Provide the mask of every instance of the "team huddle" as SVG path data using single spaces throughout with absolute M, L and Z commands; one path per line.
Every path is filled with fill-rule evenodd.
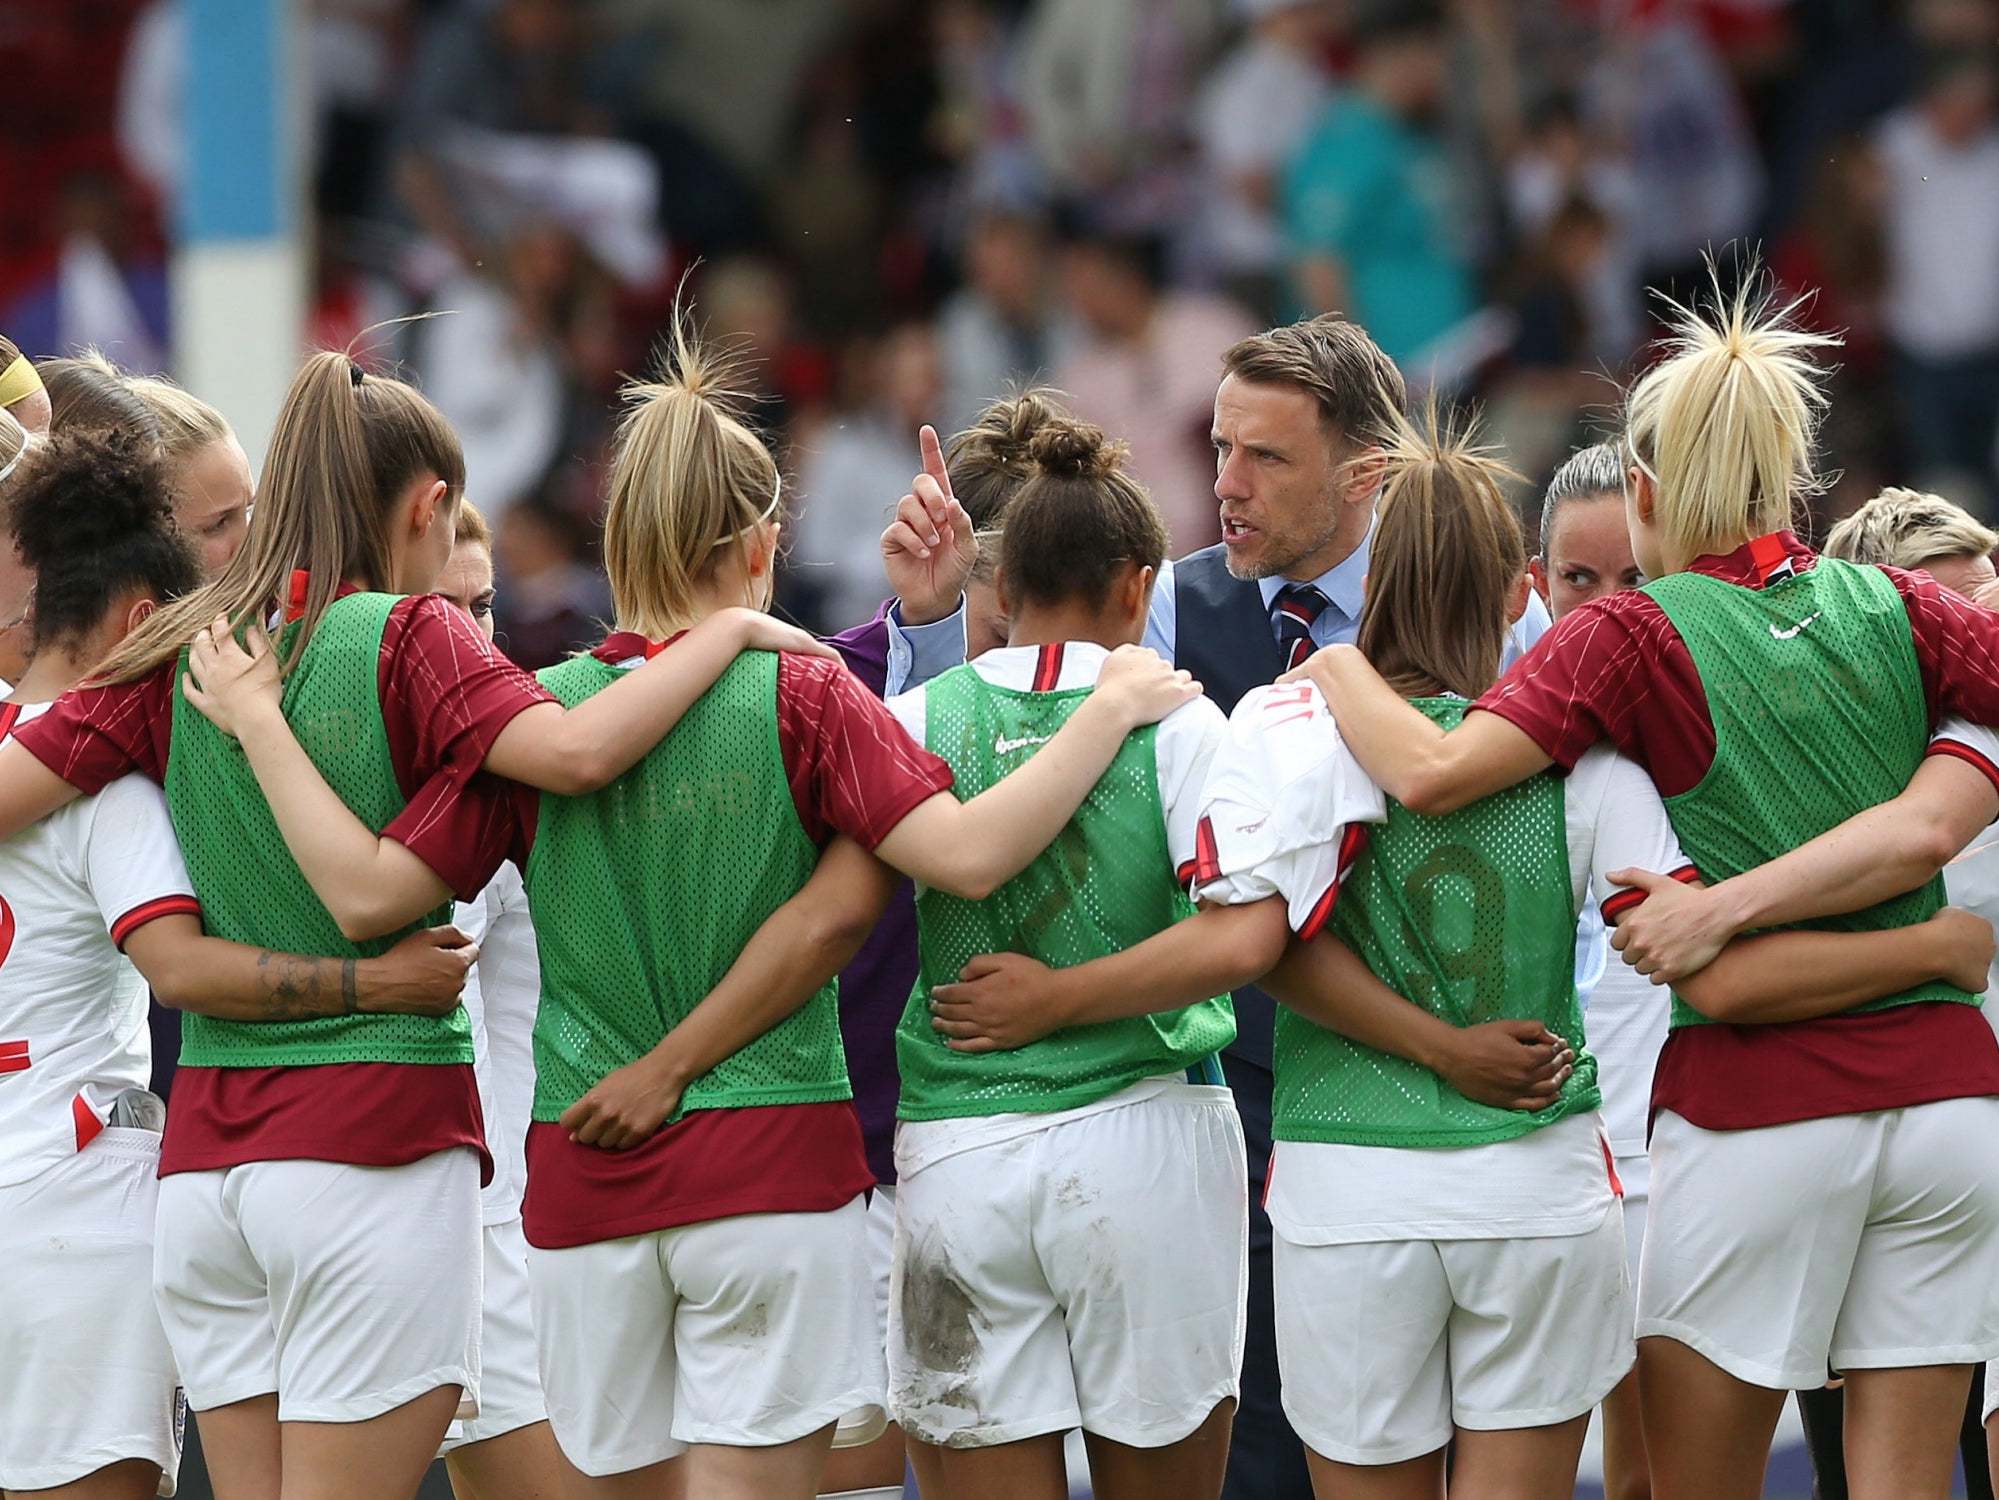
M 1999 1043 L 1981 1011 L 1999 902 L 1967 848 L 1999 811 L 1999 616 L 1983 607 L 1996 537 L 1944 500 L 1890 490 L 1811 550 L 1792 531 L 1824 405 L 1821 345 L 1752 295 L 1715 292 L 1631 388 L 1616 443 L 1579 452 L 1552 481 L 1534 555 L 1496 458 L 1438 416 L 1411 417 L 1400 375 L 1359 326 L 1329 314 L 1243 340 L 1224 355 L 1213 416 L 1222 543 L 1181 560 L 1118 442 L 1037 389 L 1008 396 L 922 461 L 881 542 L 890 603 L 826 642 L 770 617 L 786 486 L 717 359 L 677 323 L 664 374 L 627 389 L 602 535 L 616 620 L 596 647 L 530 677 L 492 646 L 493 551 L 450 426 L 414 388 L 330 352 L 310 357 L 287 395 L 255 493 L 227 423 L 188 394 L 86 358 L 0 368 L 0 606 L 0 869 L 1 1489 L 113 1500 L 173 1493 L 185 1402 L 220 1499 L 410 1496 L 440 1451 L 463 1498 L 898 1496 L 908 1462 L 925 1497 L 1064 1497 L 1064 1436 L 1080 1428 L 1098 1496 L 1545 1497 L 1571 1493 L 1590 1415 L 1601 1405 L 1614 1495 L 1756 1496 L 1785 1393 L 1843 1380 L 1846 1484 L 1861 1497 L 1946 1496 L 1975 1369 L 1999 1354 Z M 148 995 L 182 1015 L 171 1108 L 149 1092 Z

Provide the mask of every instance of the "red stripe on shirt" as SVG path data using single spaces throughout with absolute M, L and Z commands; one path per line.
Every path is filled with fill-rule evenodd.
M 76 1150 L 81 1151 L 104 1129 L 104 1122 L 97 1116 L 81 1093 L 72 1098 L 72 1112 L 75 1131 Z
M 1338 895 L 1355 862 L 1368 842 L 1370 830 L 1366 824 L 1350 823 L 1343 828 L 1334 879 L 1315 902 L 1305 921 L 1297 930 L 1297 937 L 1308 942 L 1323 929 L 1335 909 Z
M 23 710 L 22 703 L 0 703 L 0 740 L 4 740 L 19 719 Z
M 175 894 L 154 899 L 132 909 L 116 920 L 110 927 L 110 935 L 115 946 L 122 951 L 131 934 L 148 923 L 170 915 L 182 914 L 200 917 L 202 909 L 198 900 L 192 895 Z
M 1052 642 L 1040 645 L 1031 691 L 1044 692 L 1053 690 L 1059 680 L 1064 652 L 1064 643 Z
M 1940 739 L 1932 742 L 1927 752 L 1928 755 L 1942 755 L 1958 758 L 1972 765 L 1999 789 L 1999 767 L 1975 748 L 1960 741 L 1948 739 Z
M 1221 878 L 1217 846 L 1211 820 L 1205 815 L 1198 820 L 1196 832 L 1195 881 L 1204 885 Z
M 1624 887 L 1600 904 L 1600 913 L 1605 923 L 1613 925 L 1624 915 L 1642 903 L 1649 893 L 1639 887 Z M 1700 875 L 1696 868 L 1687 863 L 1669 873 L 1669 878 L 1684 884 L 1699 883 Z
M 16 1072 L 28 1070 L 32 1065 L 30 1055 L 30 1043 L 26 1040 L 0 1042 L 0 1074 Z

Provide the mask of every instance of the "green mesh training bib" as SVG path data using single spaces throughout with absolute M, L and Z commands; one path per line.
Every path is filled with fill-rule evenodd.
M 1576 912 L 1569 868 L 1563 782 L 1544 773 L 1441 817 L 1416 815 L 1392 800 L 1338 895 L 1331 929 L 1392 990 L 1459 1028 L 1496 1020 L 1538 1021 L 1575 1048 L 1574 1072 L 1554 1102 L 1538 1112 L 1509 1111 L 1476 1103 L 1414 1063 L 1354 1042 L 1279 1006 L 1274 1033 L 1273 1138 L 1284 1140 L 1395 1147 L 1466 1147 L 1513 1139 L 1600 1104 L 1596 1061 L 1584 1048 L 1584 1028 L 1573 983 Z M 1449 730 L 1469 708 L 1463 699 L 1438 697 L 1412 700 L 1426 716 Z
M 980 1054 L 953 1052 L 931 1025 L 931 987 L 955 980 L 966 961 L 980 953 L 1020 952 L 1056 967 L 1072 966 L 1131 947 L 1192 913 L 1192 904 L 1174 878 L 1155 760 L 1155 727 L 1128 735 L 1112 764 L 1059 837 L 1019 875 L 979 902 L 924 888 L 918 894 L 920 972 L 895 1040 L 901 1079 L 899 1118 L 923 1120 L 1014 1112 L 1051 1112 L 1092 1103 L 1147 1077 L 1203 1065 L 1236 1036 L 1232 1005 L 1226 995 L 1164 1013 L 1064 1029 L 1017 1050 Z M 926 744 L 951 765 L 960 797 L 968 800 L 994 785 L 1057 733 L 1091 689 L 1028 693 L 995 686 L 966 664 L 935 679 L 926 688 Z
M 1921 763 L 1931 728 L 1905 606 L 1891 580 L 1877 568 L 1823 558 L 1811 569 L 1754 590 L 1693 573 L 1678 573 L 1644 586 L 1686 643 L 1704 688 L 1717 737 L 1714 762 L 1698 786 L 1664 801 L 1679 841 L 1708 883 L 1719 882 L 1784 854 L 1862 810 L 1899 795 Z M 1945 903 L 1941 876 L 1923 887 L 1865 910 L 1799 924 L 1826 931 L 1877 931 L 1925 921 Z M 1854 1008 L 1864 1012 L 1927 1000 L 1978 1004 L 1978 996 L 1934 982 Z M 1705 1024 L 1708 1019 L 1674 996 L 1671 1026 Z
M 780 749 L 776 716 L 777 654 L 745 652 L 645 758 L 604 790 L 582 797 L 541 796 L 535 840 L 524 873 L 541 966 L 541 997 L 532 1039 L 536 1073 L 533 1119 L 551 1122 L 606 1075 L 652 1050 L 721 980 L 767 917 L 802 888 L 819 855 L 799 822 Z M 689 1085 L 675 1118 L 691 1110 L 829 1101 L 851 1098 L 837 1016 L 837 984 L 829 981 L 802 1008 Z M 619 669 L 586 655 L 544 670 L 538 678 L 567 707 L 582 702 L 619 679 Z
M 176 685 L 165 791 L 175 830 L 210 934 L 258 948 L 336 958 L 373 956 L 386 951 L 404 932 L 356 944 L 346 939 L 297 866 L 240 747 L 187 702 Z M 331 603 L 281 690 L 284 715 L 299 742 L 330 787 L 369 829 L 378 833 L 407 805 L 395 775 L 379 699 L 378 670 L 382 633 L 398 596 L 355 592 Z M 360 1062 L 471 1063 L 474 1055 L 468 1020 L 462 1007 L 441 1018 L 360 1014 L 302 1021 L 245 1023 L 183 1013 L 181 1062 L 189 1065 L 235 1067 L 297 1066 Z M 403 931 L 448 921 L 446 906 Z M 300 627 L 295 622 L 282 632 L 276 647 L 282 654 Z

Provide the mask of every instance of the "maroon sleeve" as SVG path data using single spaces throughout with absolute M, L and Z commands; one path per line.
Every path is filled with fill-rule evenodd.
M 497 737 L 519 712 L 552 699 L 552 695 L 491 645 L 463 612 L 433 594 L 403 600 L 394 607 L 383 633 L 378 683 L 391 754 L 403 792 L 413 797 L 439 770 L 450 770 L 466 781 L 479 768 Z
M 86 795 L 94 794 L 119 777 L 136 771 L 163 785 L 166 773 L 177 668 L 171 661 L 146 676 L 128 683 L 74 689 L 60 697 L 48 711 L 14 730 L 13 737 L 58 776 Z
M 1636 737 L 1640 707 L 1652 686 L 1646 664 L 1647 610 L 1672 634 L 1663 612 L 1648 598 L 1629 590 L 1601 598 L 1564 616 L 1474 707 L 1501 716 L 1524 732 L 1561 767 L 1569 770 L 1593 744 L 1606 738 L 1629 752 Z
M 888 709 L 846 668 L 833 660 L 784 654 L 780 655 L 777 694 L 779 740 L 794 801 L 807 834 L 820 844 L 841 831 L 872 851 L 916 805 L 953 784 L 948 763 L 915 743 Z
M 1999 728 L 1999 615 L 1942 586 L 1926 573 L 1914 573 L 1890 567 L 1883 569 L 1895 583 L 1907 611 L 1933 727 L 1942 718 L 1953 714 L 1988 727 Z
M 484 772 L 464 778 L 452 771 L 442 771 L 425 783 L 383 831 L 383 837 L 402 844 L 418 857 L 464 901 L 474 900 L 509 858 L 524 869 L 538 809 L 538 792 Z

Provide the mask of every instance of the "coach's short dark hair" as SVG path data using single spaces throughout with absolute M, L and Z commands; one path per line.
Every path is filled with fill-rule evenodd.
M 1171 544 L 1163 519 L 1147 492 L 1122 468 L 1126 449 L 1089 423 L 1056 418 L 1045 423 L 1029 442 L 1033 471 L 1006 508 L 1000 548 L 1000 585 L 1011 606 L 1023 602 L 1053 605 L 1079 600 L 1096 609 L 1103 605 L 1123 564 L 1159 569 Z
M 1225 372 L 1249 383 L 1291 385 L 1311 395 L 1319 406 L 1322 421 L 1344 439 L 1365 446 L 1385 446 L 1406 430 L 1406 386 L 1400 371 L 1361 326 L 1335 314 L 1324 314 L 1246 338 L 1233 345 L 1222 357 Z

